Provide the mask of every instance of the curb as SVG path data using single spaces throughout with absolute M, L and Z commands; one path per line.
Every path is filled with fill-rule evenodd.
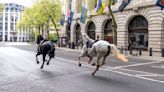
M 133 56 L 129 54 L 125 53 L 124 53 L 126 56 L 131 58 L 138 59 L 150 60 L 157 61 L 164 61 L 164 57 L 150 56 L 143 56 L 145 55 L 141 56 L 137 55 L 139 56 Z M 56 48 L 69 51 L 77 52 L 81 52 L 81 50 L 73 49 L 61 47 L 56 47 Z

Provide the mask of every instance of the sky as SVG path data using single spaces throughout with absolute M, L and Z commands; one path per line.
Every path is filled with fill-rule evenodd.
M 20 5 L 22 5 L 26 7 L 31 7 L 33 2 L 36 0 L 0 0 L 0 3 L 16 3 Z

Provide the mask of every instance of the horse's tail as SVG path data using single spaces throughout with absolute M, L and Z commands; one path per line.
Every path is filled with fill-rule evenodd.
M 108 46 L 108 51 L 106 55 L 107 56 L 110 54 L 111 48 L 112 47 Z
M 112 47 L 114 56 L 118 59 L 122 61 L 127 62 L 128 61 L 127 57 L 119 52 L 117 48 L 113 43 L 111 46 Z

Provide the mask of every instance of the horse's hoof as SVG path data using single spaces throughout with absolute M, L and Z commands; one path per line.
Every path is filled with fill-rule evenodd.
M 80 67 L 83 65 L 79 64 L 79 68 Z
M 96 73 L 92 73 L 92 76 L 96 75 L 94 74 Z
M 49 63 L 46 64 L 49 65 Z
M 40 67 L 40 69 L 43 69 L 43 67 Z
M 36 63 L 39 64 L 39 62 Z
M 94 63 L 90 66 L 95 66 L 97 64 Z

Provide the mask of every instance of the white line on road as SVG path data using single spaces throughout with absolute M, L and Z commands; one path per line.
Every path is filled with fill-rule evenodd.
M 164 81 L 157 80 L 149 78 L 144 77 L 140 75 L 135 75 L 122 72 L 118 71 L 116 71 L 117 68 L 108 67 L 108 69 L 107 66 L 105 66 L 106 68 L 100 68 L 100 70 L 113 72 L 116 73 L 128 76 L 142 79 L 146 80 L 153 81 L 157 82 L 162 83 L 164 84 Z M 163 76 L 163 75 L 146 72 L 140 71 L 131 70 L 119 68 L 121 70 L 125 70 L 137 72 L 147 73 L 147 74 L 143 76 L 152 76 L 150 75 L 155 76 Z M 68 62 L 75 64 L 78 64 L 78 61 L 66 59 L 58 57 L 55 58 L 57 59 Z M 92 66 L 91 66 L 86 63 L 83 62 L 83 66 L 94 68 L 96 67 Z M 148 64 L 153 64 L 153 62 L 150 62 L 148 63 L 146 63 L 131 65 L 134 66 L 140 65 L 145 64 L 143 65 Z M 160 63 L 158 62 L 154 62 L 155 63 Z
M 161 61 L 153 61 L 155 62 L 142 63 L 135 64 L 129 65 L 127 65 L 115 67 L 116 69 L 121 68 L 123 68 L 131 66 L 136 66 L 145 65 L 158 63 L 163 62 Z

